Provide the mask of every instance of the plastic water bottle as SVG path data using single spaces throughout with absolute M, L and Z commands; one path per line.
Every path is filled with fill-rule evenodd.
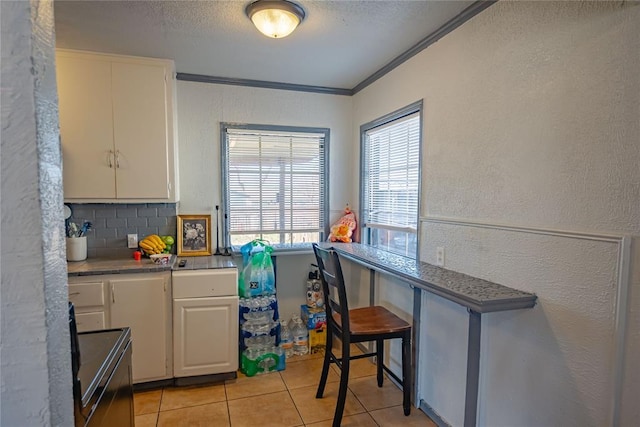
M 297 323 L 297 319 L 299 319 L 300 318 L 298 314 L 294 313 L 293 313 L 288 323 L 288 327 L 291 332 L 293 333 L 293 329 L 294 329 Z
M 278 362 L 276 366 L 276 371 L 281 371 L 285 369 L 286 367 L 286 356 L 282 347 L 281 346 L 279 347 L 274 347 L 274 354 L 276 354 L 278 358 Z
M 309 349 L 308 345 L 309 339 L 308 331 L 306 327 L 300 318 L 296 316 L 295 321 L 295 325 L 292 331 L 293 337 L 293 348 L 294 354 L 299 355 L 304 355 L 308 353 Z
M 286 322 L 287 321 L 281 321 L 281 346 L 287 358 L 288 358 L 294 355 L 293 340 L 293 335 Z

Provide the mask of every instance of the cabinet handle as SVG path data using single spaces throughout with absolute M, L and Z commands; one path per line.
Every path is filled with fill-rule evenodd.
M 109 150 L 108 157 L 108 162 L 109 168 L 113 168 L 112 155 L 113 157 L 114 153 L 113 150 Z
M 115 154 L 115 158 L 116 168 L 120 168 L 119 158 L 120 154 L 119 150 L 116 150 Z
M 111 289 L 112 303 L 115 303 L 115 290 L 114 285 L 115 284 L 111 283 Z
M 80 294 L 79 290 L 78 292 L 72 292 L 68 295 L 70 296 L 80 295 L 78 294 Z

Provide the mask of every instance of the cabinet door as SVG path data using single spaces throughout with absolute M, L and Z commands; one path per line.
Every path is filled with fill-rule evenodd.
M 167 199 L 169 195 L 169 169 L 168 138 L 165 69 L 163 65 L 155 65 L 132 63 L 112 62 L 114 135 L 116 154 L 116 193 L 118 198 L 147 199 Z
M 238 370 L 238 297 L 211 297 L 207 298 L 195 298 L 175 299 L 173 303 L 174 329 L 174 376 L 179 377 L 230 372 Z
M 133 354 L 132 359 L 133 382 L 139 382 L 150 381 L 167 377 L 167 314 L 166 277 L 155 275 L 151 277 L 142 274 L 120 279 L 109 279 L 111 293 L 110 304 L 111 328 L 126 327 L 131 328 Z
M 63 178 L 65 199 L 92 198 L 114 198 L 116 194 L 113 152 L 113 132 L 111 86 L 111 64 L 108 60 L 91 59 L 82 55 L 71 55 L 59 52 L 56 59 L 61 141 L 63 154 Z

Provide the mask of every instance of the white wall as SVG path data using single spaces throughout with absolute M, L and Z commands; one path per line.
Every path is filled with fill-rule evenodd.
M 636 361 L 640 346 L 640 252 L 637 248 L 640 223 L 640 6 L 639 2 L 498 2 L 355 96 L 353 140 L 357 142 L 358 126 L 422 98 L 424 103 L 421 259 L 434 263 L 436 246 L 446 247 L 446 267 L 537 294 L 540 302 L 534 309 L 484 315 L 478 424 L 490 426 L 610 426 L 618 403 L 621 426 L 634 425 L 639 416 L 640 373 Z M 425 294 L 422 324 L 420 396 L 453 426 L 462 425 L 467 316 L 463 308 Z M 616 323 L 628 315 L 624 365 L 616 357 Z M 622 260 L 620 238 L 625 235 L 635 236 L 629 264 Z M 629 283 L 631 290 L 618 301 L 617 294 Z M 622 386 L 616 389 L 616 370 L 623 373 Z M 626 301 L 629 310 L 615 317 Z M 630 281 L 624 282 L 624 272 L 630 270 Z
M 73 426 L 73 409 L 66 267 L 64 248 L 61 154 L 59 141 L 57 100 L 54 59 L 53 3 L 49 1 L 33 2 L 4 2 L 0 3 L 2 37 L 1 105 L 1 146 L 1 259 L 0 311 L 1 315 L 0 378 L 0 426 Z
M 330 127 L 330 211 L 332 220 L 339 216 L 346 203 L 352 202 L 347 182 L 351 179 L 351 166 L 353 159 L 351 135 L 352 123 L 352 97 L 269 89 L 178 81 L 177 86 L 177 103 L 179 152 L 180 198 L 179 213 L 215 213 L 215 204 L 221 205 L 220 162 L 220 122 L 291 126 Z
M 347 203 L 354 204 L 350 191 L 351 167 L 353 160 L 353 145 L 350 139 L 352 126 L 352 97 L 267 89 L 179 81 L 177 85 L 177 96 L 180 190 L 179 214 L 210 213 L 215 221 L 215 204 L 222 208 L 220 160 L 220 122 L 290 126 L 323 127 L 330 129 L 329 148 L 330 152 L 329 205 L 330 220 L 334 221 L 340 216 Z M 306 302 L 306 279 L 313 256 L 309 254 L 280 256 L 276 259 L 278 295 L 281 318 L 289 318 L 294 311 L 299 312 L 300 305 Z

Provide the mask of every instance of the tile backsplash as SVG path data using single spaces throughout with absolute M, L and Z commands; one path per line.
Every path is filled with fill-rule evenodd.
M 127 248 L 127 234 L 138 234 L 138 240 L 152 234 L 176 236 L 177 225 L 176 221 L 177 207 L 176 203 L 146 203 L 124 204 L 108 204 L 93 203 L 89 204 L 68 204 L 72 211 L 71 221 L 81 226 L 86 221 L 91 221 L 94 228 L 87 233 L 87 254 L 88 258 L 97 257 L 112 257 L 131 256 L 133 249 Z

